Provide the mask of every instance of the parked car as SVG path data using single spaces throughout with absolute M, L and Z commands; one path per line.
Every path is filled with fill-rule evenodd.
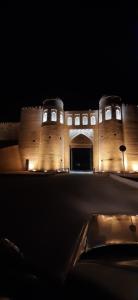
M 138 299 L 138 220 L 138 216 L 122 215 L 92 215 L 90 219 L 84 226 L 70 262 L 70 266 L 65 283 L 65 287 L 64 291 L 67 299 L 71 299 L 72 294 L 79 299 L 86 299 L 87 296 L 90 299 L 100 299 L 104 297 L 107 299 L 134 300 Z
M 48 282 L 38 270 L 27 262 L 23 254 L 16 244 L 5 238 L 0 238 L 0 296 L 5 296 L 9 299 L 41 299 L 44 291 L 44 298 L 53 299 L 54 292 L 59 299 L 69 299 L 73 298 L 80 299 L 102 299 L 104 298 L 112 300 L 138 300 L 138 216 L 122 215 L 92 215 L 83 225 L 70 259 L 66 271 L 66 276 L 63 285 L 57 286 L 55 282 Z

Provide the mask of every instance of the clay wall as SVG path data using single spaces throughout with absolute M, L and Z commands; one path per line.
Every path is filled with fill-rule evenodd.
M 4 122 L 2 123 L 0 123 L 0 141 L 10 140 L 10 141 L 14 140 L 18 140 L 19 138 L 20 123 Z
M 1 149 L 0 150 L 0 171 L 21 171 L 22 169 L 22 165 L 19 151 L 19 147 L 17 146 L 10 146 L 12 147 L 8 147 Z
M 122 171 L 123 169 L 122 153 L 120 152 L 119 147 L 124 143 L 123 132 L 122 118 L 121 116 L 121 120 L 117 120 L 116 117 L 116 108 L 119 104 L 120 109 L 122 108 L 122 104 L 120 98 L 118 97 L 110 97 L 105 98 L 103 97 L 100 102 L 99 108 L 102 113 L 102 121 L 99 120 L 99 170 L 102 171 Z M 105 118 L 105 113 L 106 107 L 110 107 L 111 109 L 111 119 L 107 120 Z
M 126 171 L 138 171 L 138 106 L 130 105 L 125 105 L 124 103 L 123 108 L 123 120 L 124 140 L 124 144 L 126 147 L 125 157 Z
M 19 147 L 23 165 L 24 170 L 26 167 L 26 160 L 29 160 L 29 164 L 28 168 L 31 169 L 38 169 L 39 157 L 40 136 L 40 132 L 42 123 L 42 111 L 43 113 L 42 107 L 28 107 L 22 109 L 21 114 L 20 134 L 19 137 Z

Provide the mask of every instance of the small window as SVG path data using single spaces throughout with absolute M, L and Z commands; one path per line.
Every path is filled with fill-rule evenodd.
M 99 123 L 103 122 L 102 121 L 102 110 L 100 108 L 99 113 Z
M 82 117 L 82 124 L 84 125 L 88 125 L 88 115 L 87 117 L 86 115 Z
M 52 121 L 56 122 L 57 120 L 57 112 L 52 110 L 51 113 L 51 121 Z
M 63 116 L 63 112 L 60 112 L 60 122 L 62 125 L 64 121 Z
M 67 125 L 71 126 L 72 124 L 72 116 L 68 116 L 67 119 Z
M 91 116 L 91 120 L 90 118 L 91 122 L 91 125 L 96 125 L 96 117 L 95 116 Z
M 117 120 L 121 120 L 121 111 L 120 107 L 116 107 L 116 118 Z
M 48 116 L 48 112 L 46 111 L 48 110 L 44 111 L 43 116 L 43 122 L 47 122 Z
M 80 125 L 80 116 L 75 116 L 75 125 L 78 125 L 76 126 Z
M 110 107 L 106 107 L 105 110 L 105 120 L 110 120 L 112 117 L 111 107 L 109 106 Z

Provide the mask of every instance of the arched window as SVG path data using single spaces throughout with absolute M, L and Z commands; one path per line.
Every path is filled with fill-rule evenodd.
M 105 109 L 105 120 L 109 120 L 113 117 L 112 116 L 111 106 L 107 107 Z
M 64 121 L 63 116 L 63 112 L 60 112 L 60 122 L 62 125 Z
M 102 121 L 102 109 L 100 109 L 99 112 L 99 123 L 103 122 Z
M 71 126 L 72 124 L 72 116 L 68 116 L 67 119 L 67 125 Z
M 46 109 L 43 114 L 43 122 L 47 122 L 48 117 L 48 113 Z
M 56 122 L 57 120 L 57 111 L 53 110 L 51 110 L 51 121 L 52 121 Z
M 116 107 L 116 118 L 117 120 L 121 120 L 121 111 L 120 107 Z
M 91 119 L 91 125 L 96 125 L 96 117 L 95 116 L 91 116 L 90 121 Z
M 86 115 L 82 117 L 82 124 L 84 125 L 88 125 L 88 115 L 87 117 Z
M 80 125 L 80 116 L 75 116 L 75 125 Z

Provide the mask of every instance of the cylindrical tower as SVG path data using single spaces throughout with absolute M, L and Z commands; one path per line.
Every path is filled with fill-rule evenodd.
M 113 171 L 117 172 L 118 171 L 122 171 L 124 168 L 122 156 L 122 154 L 119 149 L 120 145 L 124 144 L 123 136 L 122 115 L 122 102 L 120 97 L 116 96 L 104 96 L 100 99 L 99 106 L 99 170 L 102 171 Z
M 64 168 L 64 114 L 63 103 L 61 99 L 48 99 L 43 102 L 43 120 L 41 129 L 40 150 L 40 155 L 39 168 L 42 170 L 54 170 Z
M 126 104 L 128 105 L 123 104 L 122 110 L 123 116 L 124 137 L 124 141 L 126 148 L 126 154 L 125 152 L 126 158 L 126 170 L 131 172 L 133 171 L 137 171 L 138 173 L 138 105 L 132 105 Z
M 25 170 L 36 170 L 38 169 L 39 155 L 40 135 L 41 126 L 42 122 L 42 107 L 23 107 L 21 111 L 21 121 L 20 125 L 19 142 L 19 147 L 23 166 L 24 171 Z

